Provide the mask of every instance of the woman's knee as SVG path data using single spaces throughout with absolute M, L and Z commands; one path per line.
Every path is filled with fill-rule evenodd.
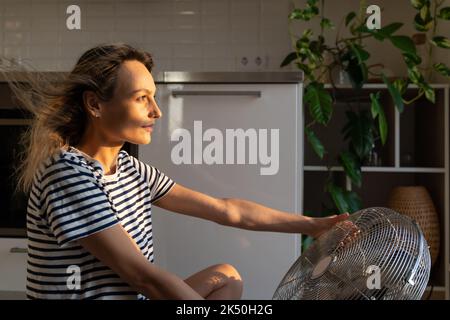
M 226 285 L 228 285 L 235 293 L 235 295 L 240 296 L 238 297 L 239 299 L 242 294 L 243 288 L 243 281 L 241 276 L 236 268 L 230 264 L 220 264 L 215 266 L 216 268 L 216 272 L 219 272 L 225 275 L 226 279 Z
M 242 278 L 238 271 L 234 266 L 230 264 L 225 263 L 223 264 L 218 264 L 213 266 L 213 267 L 215 270 L 216 271 L 222 273 L 230 279 L 237 281 L 242 282 Z
M 219 273 L 224 278 L 222 284 L 219 289 L 223 288 L 227 293 L 226 299 L 240 299 L 242 295 L 243 291 L 243 281 L 241 276 L 235 267 L 229 264 L 218 264 L 213 266 L 212 267 L 215 274 Z

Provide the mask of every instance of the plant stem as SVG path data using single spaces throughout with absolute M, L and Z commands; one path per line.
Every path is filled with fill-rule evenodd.
M 361 25 L 365 19 L 364 20 L 365 14 L 365 10 L 367 7 L 366 0 L 360 0 L 359 15 L 358 19 L 359 21 L 358 25 Z M 362 39 L 361 33 L 359 33 L 357 38 L 354 40 L 359 40 L 359 44 L 361 45 L 362 41 L 363 37 Z
M 416 101 L 424 95 L 424 91 L 422 89 L 417 96 L 412 99 L 408 101 L 409 100 L 403 100 L 404 103 L 408 105 Z
M 325 0 L 320 0 L 321 4 L 321 20 L 325 19 L 324 18 L 324 4 Z M 324 27 L 323 27 L 322 23 L 320 23 L 321 29 L 320 35 L 323 36 L 324 31 Z
M 432 61 L 432 57 L 434 45 L 428 43 L 428 61 L 427 66 L 426 68 L 428 72 L 426 77 L 427 81 L 431 81 L 432 73 L 433 71 L 431 65 Z M 433 2 L 434 6 L 433 15 L 433 23 L 432 36 L 433 38 L 436 34 L 438 20 L 437 17 L 437 11 L 438 7 L 443 3 L 436 4 L 438 3 Z
M 338 41 L 337 40 L 337 44 L 344 42 L 357 40 L 361 40 L 365 38 L 368 38 L 373 36 L 372 34 L 368 34 L 366 35 L 360 35 L 356 37 L 348 38 L 344 38 Z
M 337 30 L 336 33 L 335 44 L 337 48 L 338 45 L 338 41 L 340 37 L 340 32 L 341 34 L 342 27 L 344 23 L 345 17 L 342 17 L 341 21 L 340 22 Z
M 314 119 L 313 121 L 307 124 L 306 127 L 307 128 L 309 128 L 313 126 L 316 122 Z
M 298 51 L 297 48 L 295 37 L 295 36 L 292 31 L 292 21 L 290 18 L 288 23 L 289 23 L 288 27 L 289 33 L 291 39 L 292 45 L 296 53 L 297 59 L 300 60 L 300 56 Z

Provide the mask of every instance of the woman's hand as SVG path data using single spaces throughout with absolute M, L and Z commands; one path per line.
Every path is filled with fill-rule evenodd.
M 349 218 L 349 213 L 343 213 L 345 214 L 335 215 L 331 216 L 322 218 L 310 218 L 310 227 L 307 233 L 310 237 L 311 236 L 316 239 L 317 238 L 322 234 L 329 230 L 330 229 L 337 223 L 345 220 Z

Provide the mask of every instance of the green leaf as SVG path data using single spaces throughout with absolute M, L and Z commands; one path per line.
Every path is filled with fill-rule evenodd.
M 422 75 L 417 67 L 418 66 L 408 67 L 408 76 L 412 83 L 416 84 L 416 85 L 420 86 L 424 81 L 423 75 Z
M 404 60 L 406 64 L 408 67 L 412 67 L 420 64 L 422 61 L 421 57 L 418 55 L 417 54 L 403 53 Z
M 325 42 L 325 38 L 321 35 L 319 35 L 318 38 L 318 43 L 322 46 L 323 46 Z
M 309 60 L 309 64 L 310 68 L 315 69 L 319 63 L 323 60 L 321 55 L 316 54 L 310 50 L 306 50 L 306 54 Z
M 382 143 L 382 145 L 385 145 L 387 138 L 387 132 L 388 134 L 387 126 L 388 128 L 387 123 L 384 111 L 382 107 L 379 102 L 380 97 L 380 93 L 378 91 L 377 94 L 370 93 L 371 105 L 371 109 L 372 115 L 374 119 L 378 116 L 379 131 Z
M 352 191 L 344 191 L 343 195 L 345 200 L 347 204 L 347 211 L 345 212 L 352 213 L 362 209 L 362 202 L 357 193 Z
M 315 152 L 319 157 L 322 160 L 325 152 L 325 149 L 323 145 L 316 135 L 312 130 L 307 127 L 305 127 L 305 131 L 307 138 L 307 139 Z
M 450 48 L 450 39 L 447 38 L 443 36 L 436 36 L 432 38 L 431 43 L 432 43 L 436 46 L 443 48 L 448 49 Z
M 399 112 L 402 113 L 404 109 L 404 105 L 400 92 L 396 89 L 398 88 L 394 87 L 387 77 L 383 74 L 382 73 L 382 78 L 384 83 L 387 85 L 388 89 L 389 92 Z
M 402 79 L 395 79 L 393 83 L 393 85 L 400 93 L 402 96 L 405 93 L 408 85 L 407 81 L 406 81 Z
M 407 36 L 391 36 L 389 38 L 393 45 L 400 49 L 402 51 L 406 53 L 412 54 L 416 54 L 416 48 L 414 43 L 412 39 Z
M 303 10 L 296 8 L 289 14 L 288 18 L 291 20 L 303 20 Z
M 420 9 L 419 13 L 422 20 L 426 21 L 430 19 L 430 10 L 429 6 L 424 6 Z
M 339 213 L 346 213 L 344 212 L 352 213 L 356 212 L 362 208 L 362 202 L 356 192 L 350 191 L 345 191 L 341 188 L 337 186 L 332 183 L 327 184 L 327 189 Z
M 433 26 L 434 22 L 434 19 L 430 16 L 424 19 L 421 16 L 419 12 L 415 17 L 414 20 L 414 25 L 415 29 L 421 32 L 425 32 L 430 30 Z
M 379 31 L 382 31 L 383 34 L 390 36 L 398 30 L 403 26 L 403 23 L 395 22 L 397 23 L 392 23 L 380 29 Z
M 314 238 L 312 236 L 308 236 L 302 235 L 302 252 L 306 251 L 314 241 Z
M 358 89 L 362 88 L 362 87 L 367 80 L 368 75 L 368 71 L 367 67 L 365 63 L 361 64 L 359 64 L 357 59 L 354 59 L 350 60 L 348 65 L 346 69 L 345 70 L 348 74 L 350 78 L 350 80 L 354 89 Z
M 347 200 L 344 194 L 344 191 L 339 187 L 330 182 L 327 186 L 327 190 L 329 193 L 331 197 L 339 212 L 340 213 L 344 213 L 349 212 L 349 205 L 347 204 Z
M 371 112 L 372 116 L 374 119 L 378 116 L 380 108 L 379 101 L 380 96 L 380 92 L 375 93 L 377 94 L 370 93 L 370 96 L 369 94 L 372 103 L 371 106 Z
M 308 65 L 301 63 L 296 63 L 297 67 L 304 72 L 306 76 L 307 76 L 311 75 L 312 71 L 309 67 Z
M 312 53 L 318 56 L 318 59 L 322 61 L 323 59 L 323 55 L 324 47 L 320 41 L 315 41 L 315 40 L 310 42 L 309 48 Z
M 391 37 L 393 33 L 394 33 L 398 30 L 403 26 L 403 23 L 392 23 L 378 30 L 371 30 L 377 40 L 383 40 L 386 38 Z
M 366 58 L 366 51 L 360 51 L 357 53 L 352 49 L 352 44 L 350 44 L 346 52 L 339 58 L 344 66 L 344 71 L 349 75 L 353 88 L 360 89 L 367 80 L 368 72 L 367 66 L 362 60 L 362 58 Z M 357 54 L 361 55 L 359 61 Z M 358 50 L 355 46 L 355 50 L 358 51 Z
M 348 26 L 349 24 L 357 15 L 356 13 L 352 11 L 353 12 L 348 13 L 345 19 L 345 26 Z
M 310 39 L 304 36 L 303 36 L 297 40 L 296 43 L 296 48 L 299 53 L 304 56 L 306 56 L 308 51 L 309 51 L 310 45 Z
M 415 9 L 420 9 L 428 3 L 429 6 L 429 1 L 425 0 L 410 0 L 410 1 L 412 5 Z
M 328 28 L 328 29 L 332 29 L 334 28 L 334 24 L 328 19 L 327 18 L 323 18 L 320 23 L 320 26 L 325 29 Z
M 430 87 L 428 83 L 425 81 L 423 76 L 420 72 L 416 65 L 415 67 L 409 68 L 408 69 L 408 76 L 412 83 L 416 84 L 425 95 L 425 96 L 429 101 L 434 103 L 435 101 L 435 94 L 434 89 Z
M 299 50 L 304 49 L 308 49 L 310 44 L 310 40 L 309 40 L 308 36 L 303 35 L 300 39 L 297 40 L 296 44 L 296 48 Z
M 435 92 L 433 88 L 426 83 L 424 83 L 421 85 L 421 89 L 425 92 L 425 96 L 430 102 L 435 103 Z
M 310 29 L 308 28 L 304 30 L 302 34 L 302 38 L 309 38 L 313 35 L 313 31 Z
M 359 26 L 356 30 L 362 33 L 368 33 L 373 35 L 375 39 L 380 40 L 378 41 L 383 41 L 384 39 L 392 37 L 393 34 L 403 26 L 403 23 L 395 22 L 397 23 L 392 23 L 380 29 L 376 29 L 372 30 L 373 29 L 368 29 L 365 25 Z
M 346 114 L 348 120 L 342 131 L 345 140 L 349 140 L 351 148 L 358 157 L 361 162 L 365 160 L 370 152 L 373 146 L 374 142 L 374 138 L 372 130 L 373 128 L 373 121 L 370 114 L 367 110 L 365 110 L 358 113 L 351 111 L 347 111 Z
M 295 8 L 289 15 L 288 18 L 291 20 L 299 20 L 308 21 L 312 19 L 314 17 L 318 15 L 319 11 L 319 10 L 316 5 L 315 7 L 315 2 L 314 0 L 312 1 L 308 1 L 306 8 L 302 10 L 302 9 Z
M 365 23 L 362 24 L 353 29 L 353 34 L 358 33 L 374 33 L 374 30 L 368 29 Z
M 438 17 L 445 20 L 450 20 L 450 7 L 443 7 L 445 8 L 441 8 L 440 13 L 439 11 Z
M 354 54 L 357 58 L 358 59 L 358 63 L 361 64 L 365 61 L 370 57 L 370 53 L 367 51 L 363 49 L 363 47 L 355 43 L 351 43 L 350 45 L 352 50 Z
M 440 74 L 446 77 L 450 77 L 450 68 L 445 65 L 446 64 L 440 63 L 435 63 L 434 65 L 433 63 L 433 68 Z
M 345 152 L 341 152 L 339 160 L 343 167 L 345 171 L 345 172 L 349 177 L 353 183 L 359 187 L 361 186 L 361 169 L 360 165 L 357 160 L 353 154 L 347 151 L 343 151 Z
M 310 13 L 311 17 L 312 18 L 318 15 L 319 14 L 319 10 L 318 8 L 314 6 L 314 7 L 307 8 L 307 11 Z
M 352 213 L 356 212 L 362 208 L 362 202 L 356 192 L 350 191 L 345 191 L 331 182 L 329 182 L 326 187 L 326 189 L 330 195 L 339 213 L 346 213 L 344 212 Z
M 286 56 L 280 66 L 281 67 L 283 67 L 290 64 L 290 63 L 298 58 L 297 53 L 295 52 L 291 52 Z
M 311 82 L 305 89 L 305 97 L 304 95 L 305 102 L 309 107 L 310 114 L 314 120 L 323 125 L 327 125 L 331 117 L 332 113 L 332 98 L 329 92 L 324 89 L 324 84 L 315 82 Z

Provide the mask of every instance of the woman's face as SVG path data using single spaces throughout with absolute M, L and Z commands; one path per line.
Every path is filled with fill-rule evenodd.
M 119 67 L 116 87 L 112 99 L 106 102 L 99 102 L 101 118 L 96 118 L 103 135 L 112 143 L 127 141 L 136 144 L 146 144 L 150 143 L 154 124 L 157 118 L 161 118 L 162 114 L 155 100 L 156 88 L 152 75 L 141 61 L 132 60 L 126 61 Z

